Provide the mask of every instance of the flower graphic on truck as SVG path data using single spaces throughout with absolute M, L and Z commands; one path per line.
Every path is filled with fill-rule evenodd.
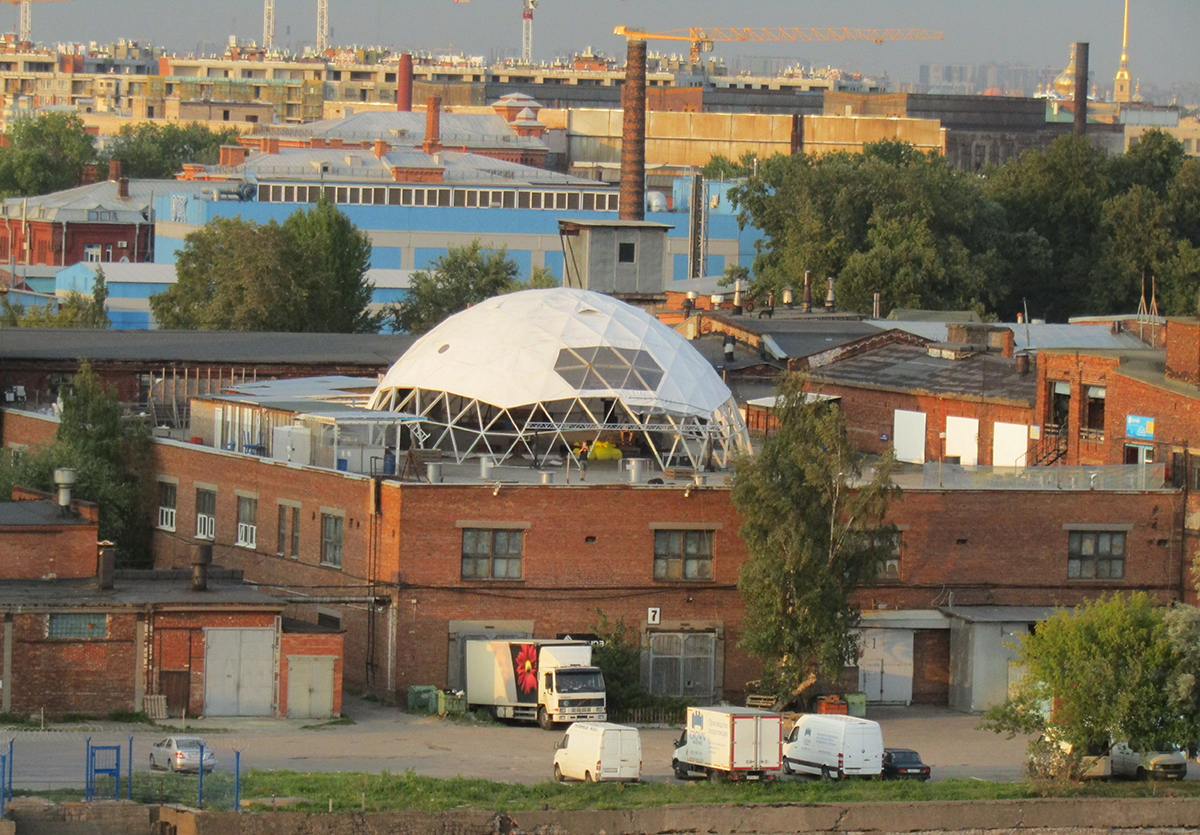
M 517 696 L 519 701 L 536 701 L 538 665 L 538 647 L 534 644 L 513 645 L 514 658 L 513 663 L 517 689 Z

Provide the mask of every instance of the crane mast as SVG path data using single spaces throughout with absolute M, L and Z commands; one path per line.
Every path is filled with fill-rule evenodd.
M 328 45 L 328 36 L 329 32 L 328 21 L 328 0 L 318 0 L 317 5 L 317 41 L 316 45 L 318 53 L 324 53 Z
M 524 64 L 532 64 L 533 12 L 537 5 L 537 0 L 522 0 L 523 7 L 522 20 L 522 60 Z
M 268 51 L 274 47 L 275 27 L 275 0 L 264 0 L 263 46 Z

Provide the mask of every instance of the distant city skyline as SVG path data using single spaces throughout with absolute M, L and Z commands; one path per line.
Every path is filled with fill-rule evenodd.
M 547 61 L 588 47 L 619 58 L 624 44 L 611 30 L 618 23 L 654 31 L 700 26 L 914 28 L 944 31 L 946 41 L 891 43 L 796 44 L 792 43 L 718 44 L 714 54 L 731 65 L 738 56 L 776 56 L 818 66 L 833 65 L 873 74 L 887 73 L 894 81 L 915 81 L 921 63 L 976 65 L 991 62 L 1042 67 L 1065 67 L 1072 41 L 1089 41 L 1094 83 L 1111 84 L 1120 56 L 1123 0 L 1013 0 L 983 4 L 933 0 L 911 0 L 903 4 L 866 0 L 845 0 L 833 7 L 810 11 L 785 0 L 764 0 L 744 5 L 712 0 L 541 0 L 534 17 L 534 58 Z M 428 51 L 453 51 L 490 58 L 520 54 L 521 0 L 427 0 L 329 0 L 330 43 Z M 194 51 L 199 43 L 222 44 L 233 34 L 242 40 L 262 41 L 262 0 L 209 0 L 201 7 L 160 0 L 72 0 L 68 2 L 35 2 L 32 9 L 34 39 L 47 44 L 96 41 L 103 44 L 122 38 L 155 43 L 180 54 Z M 1130 66 L 1133 79 L 1162 88 L 1176 82 L 1200 83 L 1200 65 L 1194 46 L 1200 39 L 1200 11 L 1195 0 L 1131 0 Z M 276 45 L 298 48 L 315 41 L 316 0 L 276 0 Z M 18 7 L 5 5 L 0 12 L 0 29 L 14 31 L 17 23 Z M 652 51 L 686 52 L 684 43 L 650 42 Z

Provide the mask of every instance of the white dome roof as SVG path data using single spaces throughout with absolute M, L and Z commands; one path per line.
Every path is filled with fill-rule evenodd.
M 729 402 L 732 394 L 709 363 L 679 334 L 637 308 L 606 295 L 578 289 L 556 288 L 530 290 L 494 297 L 450 317 L 418 340 L 389 370 L 372 397 L 370 408 L 387 408 L 390 395 L 397 390 L 419 389 L 445 392 L 505 408 L 579 398 L 620 398 L 631 410 L 662 412 L 708 419 Z

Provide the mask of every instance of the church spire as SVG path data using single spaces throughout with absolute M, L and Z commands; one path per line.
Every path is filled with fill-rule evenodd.
M 1129 73 L 1127 52 L 1129 19 L 1129 0 L 1125 0 L 1122 46 L 1119 67 L 1114 79 L 1114 87 L 1113 102 L 1127 103 L 1132 100 L 1130 85 L 1131 78 Z

